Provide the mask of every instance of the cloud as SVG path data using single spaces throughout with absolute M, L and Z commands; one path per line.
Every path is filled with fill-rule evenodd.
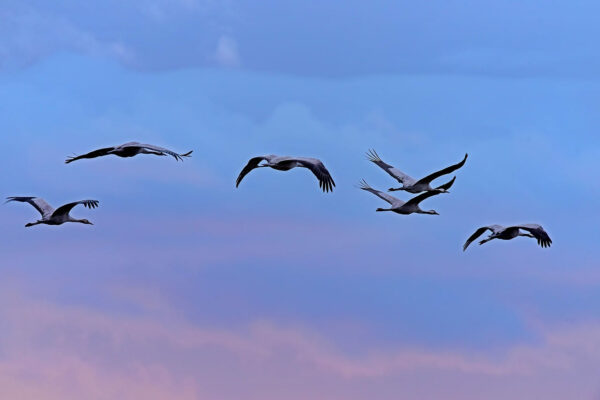
M 237 48 L 237 42 L 232 38 L 228 36 L 221 36 L 218 40 L 216 49 L 214 57 L 218 64 L 225 67 L 235 67 L 240 65 L 240 60 Z
M 295 399 L 310 398 L 321 399 L 342 398 L 350 400 L 371 398 L 374 394 L 380 399 L 413 399 L 436 398 L 449 393 L 456 399 L 506 399 L 508 386 L 513 399 L 563 399 L 568 394 L 581 398 L 591 398 L 596 394 L 600 359 L 600 322 L 566 327 L 539 328 L 542 339 L 537 345 L 516 345 L 502 354 L 491 355 L 422 348 L 374 348 L 363 354 L 347 355 L 309 329 L 266 321 L 256 321 L 249 326 L 225 329 L 195 324 L 181 316 L 174 308 L 147 291 L 133 290 L 131 296 L 123 287 L 111 292 L 114 300 L 138 303 L 139 309 L 128 314 L 112 314 L 97 308 L 65 305 L 33 297 L 33 293 L 12 282 L 3 288 L 0 309 L 3 327 L 0 337 L 0 397 L 5 398 L 34 399 L 112 399 L 116 398 L 179 399 Z
M 136 2 L 144 14 L 153 19 L 159 22 L 165 22 L 168 18 L 176 16 L 178 12 L 188 12 L 196 10 L 202 6 L 207 5 L 211 1 L 189 0 L 148 0 Z
M 381 74 L 464 74 L 529 77 L 540 76 L 596 77 L 600 61 L 596 55 L 593 38 L 599 33 L 592 15 L 597 15 L 598 7 L 592 3 L 573 8 L 568 1 L 559 1 L 552 7 L 542 7 L 530 0 L 499 7 L 490 7 L 458 1 L 451 6 L 438 0 L 425 4 L 418 3 L 375 1 L 367 8 L 362 1 L 350 0 L 341 7 L 334 3 L 321 3 L 316 7 L 297 0 L 265 0 L 258 6 L 251 0 L 171 0 L 105 1 L 99 13 L 95 7 L 83 7 L 77 0 L 65 0 L 57 4 L 36 0 L 5 0 L 1 12 L 0 47 L 4 47 L 3 57 L 19 59 L 27 54 L 32 62 L 60 51 L 85 52 L 74 39 L 62 31 L 65 24 L 109 49 L 115 42 L 128 49 L 126 58 L 118 51 L 108 54 L 130 67 L 147 71 L 214 66 L 215 61 L 226 66 L 240 66 L 240 56 L 235 47 L 243 48 L 244 68 L 290 74 L 335 77 Z M 15 31 L 14 14 L 39 16 L 41 23 L 20 25 Z M 238 44 L 227 36 L 225 32 L 235 32 Z M 16 62 L 17 67 L 29 64 Z M 21 29 L 32 34 L 20 34 Z
M 16 68 L 29 65 L 57 51 L 73 51 L 95 56 L 110 57 L 126 63 L 133 61 L 134 56 L 132 51 L 123 43 L 117 40 L 102 41 L 90 32 L 78 28 L 65 17 L 41 11 L 33 7 L 17 6 L 10 7 L 8 6 L 0 10 L 0 18 L 3 22 L 0 28 L 0 68 Z

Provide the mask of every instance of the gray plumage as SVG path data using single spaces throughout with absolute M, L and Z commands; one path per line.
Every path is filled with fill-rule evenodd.
M 463 251 L 465 251 L 469 245 L 486 231 L 491 231 L 490 235 L 485 239 L 480 241 L 479 244 L 481 245 L 493 239 L 510 240 L 520 236 L 535 238 L 541 247 L 550 247 L 552 241 L 547 233 L 540 224 L 524 224 L 522 225 L 518 225 L 505 227 L 498 225 L 483 226 L 476 230 L 467 240 L 463 246 Z M 525 233 L 521 232 L 522 230 L 529 233 Z
M 456 177 L 444 184 L 434 189 L 430 184 L 434 179 L 450 173 L 460 168 L 465 164 L 468 154 L 465 154 L 464 159 L 460 162 L 438 171 L 418 180 L 408 175 L 396 168 L 382 161 L 375 150 L 372 149 L 367 152 L 367 159 L 381 168 L 400 183 L 403 185 L 399 188 L 390 188 L 389 191 L 396 191 L 403 190 L 414 194 L 432 190 L 448 191 L 452 186 L 456 178 Z
M 236 181 L 237 188 L 245 176 L 252 170 L 257 168 L 268 167 L 281 171 L 287 171 L 296 167 L 301 167 L 309 169 L 318 179 L 319 185 L 324 192 L 332 191 L 336 184 L 320 159 L 301 157 L 297 157 L 269 155 L 255 157 L 250 159 L 247 164 L 240 173 Z M 261 165 L 259 164 L 264 161 L 266 162 Z
M 42 219 L 35 222 L 26 224 L 25 227 L 29 227 L 40 224 L 55 225 L 60 225 L 66 222 L 75 222 L 93 225 L 91 222 L 86 219 L 76 219 L 70 216 L 70 211 L 77 205 L 81 204 L 85 207 L 92 209 L 97 207 L 99 202 L 96 200 L 86 200 L 78 201 L 66 204 L 56 209 L 51 206 L 41 198 L 35 197 L 8 197 L 6 203 L 14 201 L 21 202 L 25 202 L 30 204 L 41 214 Z
M 121 157 L 132 157 L 141 154 L 151 154 L 161 156 L 169 155 L 173 157 L 177 160 L 183 160 L 184 157 L 191 157 L 192 150 L 183 154 L 179 154 L 165 148 L 148 144 L 143 144 L 136 142 L 129 142 L 121 145 L 99 149 L 82 155 L 69 157 L 65 160 L 67 164 L 80 159 L 87 159 L 110 155 L 115 155 Z
M 422 210 L 419 205 L 420 202 L 428 198 L 446 192 L 438 189 L 431 190 L 416 196 L 405 202 L 387 193 L 375 189 L 369 186 L 367 182 L 363 179 L 360 183 L 359 188 L 372 193 L 389 203 L 392 207 L 387 209 L 379 208 L 375 211 L 391 211 L 399 214 L 408 215 L 414 213 L 436 215 L 440 215 L 434 210 Z

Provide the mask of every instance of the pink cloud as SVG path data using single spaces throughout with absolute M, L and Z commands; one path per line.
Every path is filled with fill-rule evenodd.
M 348 355 L 309 328 L 284 326 L 271 321 L 258 321 L 244 328 L 227 329 L 196 325 L 182 317 L 162 299 L 148 290 L 127 291 L 122 288 L 113 290 L 113 294 L 139 304 L 143 311 L 128 315 L 117 315 L 93 308 L 61 305 L 25 296 L 26 291 L 4 288 L 0 303 L 0 316 L 3 328 L 0 334 L 0 398 L 23 399 L 212 399 L 217 400 L 240 399 L 424 399 L 441 398 L 464 399 L 533 399 L 593 398 L 597 395 L 600 361 L 600 322 L 567 327 L 540 328 L 541 342 L 535 345 L 517 345 L 503 353 L 494 355 L 409 347 L 374 348 L 366 354 Z

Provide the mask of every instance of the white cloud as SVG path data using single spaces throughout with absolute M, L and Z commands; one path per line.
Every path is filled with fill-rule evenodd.
M 240 65 L 240 59 L 237 47 L 236 41 L 232 38 L 228 36 L 223 35 L 218 39 L 216 51 L 214 56 L 216 60 L 221 66 L 230 67 L 235 67 Z

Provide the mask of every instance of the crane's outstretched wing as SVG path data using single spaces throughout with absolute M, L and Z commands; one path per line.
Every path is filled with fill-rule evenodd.
M 312 171 L 319 181 L 319 185 L 321 189 L 325 192 L 332 191 L 335 186 L 335 183 L 331 176 L 329 172 L 321 161 L 317 159 L 302 158 L 298 158 L 296 161 L 303 166 L 307 168 Z
M 41 198 L 35 197 L 8 197 L 6 203 L 13 201 L 26 202 L 30 204 L 41 214 L 43 218 L 48 218 L 54 213 L 54 208 Z
M 363 190 L 368 191 L 374 194 L 380 198 L 384 200 L 390 204 L 394 207 L 400 207 L 405 203 L 399 199 L 384 192 L 377 190 L 373 188 L 363 179 L 358 187 Z
M 495 232 L 502 228 L 501 226 L 497 225 L 490 225 L 492 226 L 487 226 L 481 227 L 474 232 L 467 240 L 463 246 L 463 251 L 465 251 L 470 244 L 486 231 L 489 230 L 493 232 Z
M 420 194 L 412 198 L 406 202 L 407 206 L 412 204 L 417 205 L 424 200 L 430 197 L 441 194 L 442 193 L 446 193 L 443 191 L 438 189 L 434 189 L 434 190 L 427 191 Z
M 180 154 L 165 148 L 149 144 L 144 144 L 136 143 L 131 145 L 127 144 L 121 146 L 124 147 L 137 147 L 152 151 L 157 153 L 157 155 L 169 155 L 173 157 L 179 161 L 183 161 L 183 157 L 190 157 L 193 150 L 186 153 Z
M 52 213 L 52 217 L 62 215 L 68 215 L 71 210 L 77 205 L 81 204 L 88 208 L 92 209 L 98 207 L 99 201 L 95 200 L 83 200 L 74 202 L 63 205 L 56 210 Z
M 530 233 L 536 238 L 539 245 L 544 248 L 549 247 L 552 243 L 552 241 L 547 233 L 541 225 L 535 224 L 524 224 L 515 227 L 527 231 Z
M 417 185 L 419 183 L 429 183 L 435 179 L 439 177 L 450 173 L 462 167 L 465 163 L 467 159 L 468 155 L 466 153 L 464 159 L 460 162 L 438 171 L 431 174 L 417 181 Z
M 446 183 L 436 188 L 436 189 L 441 190 L 447 191 L 451 188 L 454 183 L 456 179 L 456 175 L 453 179 Z
M 415 179 L 404 173 L 398 169 L 382 161 L 374 149 L 370 149 L 366 155 L 368 160 L 374 163 L 381 168 L 391 176 L 397 180 L 404 185 L 411 185 L 415 183 Z
M 259 163 L 267 158 L 263 156 L 258 156 L 260 157 L 255 157 L 250 159 L 247 164 L 242 170 L 239 175 L 236 181 L 236 188 L 238 187 L 244 177 L 252 170 L 258 167 Z
M 114 147 L 108 147 L 106 148 L 98 149 L 83 155 L 75 156 L 68 157 L 65 161 L 67 164 L 80 159 L 88 158 L 94 158 L 108 155 L 112 151 L 116 148 Z

